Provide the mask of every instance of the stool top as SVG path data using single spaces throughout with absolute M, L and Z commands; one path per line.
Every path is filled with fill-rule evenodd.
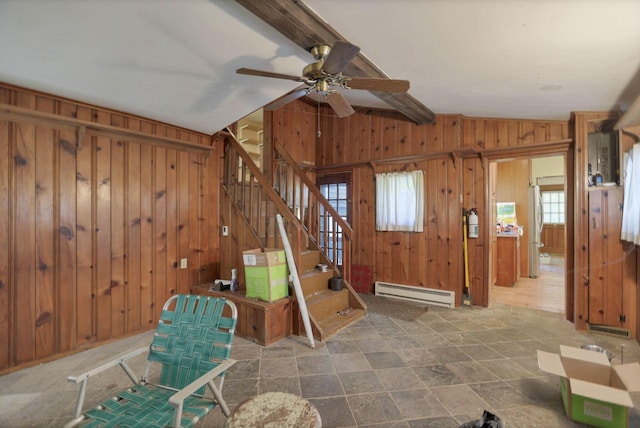
M 279 392 L 271 392 L 255 396 L 238 405 L 229 416 L 225 424 L 225 428 L 243 427 L 280 428 L 291 427 L 321 428 L 322 424 L 320 415 L 315 407 L 308 401 L 298 396 L 292 394 Z

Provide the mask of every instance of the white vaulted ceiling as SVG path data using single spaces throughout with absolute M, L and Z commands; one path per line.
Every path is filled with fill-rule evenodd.
M 626 109 L 640 93 L 640 0 L 525 0 L 303 0 L 312 9 L 348 41 L 361 47 L 361 53 L 391 78 L 411 81 L 410 95 L 437 114 L 457 113 L 469 116 L 542 119 L 567 119 L 572 111 Z M 313 59 L 309 53 L 232 0 L 137 0 L 119 1 L 97 0 L 0 0 L 0 81 L 135 114 L 211 134 L 299 86 L 291 81 L 236 75 L 235 69 L 245 67 L 296 75 Z M 344 92 L 353 105 L 391 108 L 364 90 Z

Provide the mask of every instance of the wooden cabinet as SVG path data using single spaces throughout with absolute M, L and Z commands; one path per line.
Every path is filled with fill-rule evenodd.
M 622 241 L 620 237 L 622 214 L 623 188 L 615 186 L 603 188 L 592 189 L 588 192 L 589 220 L 589 270 L 588 281 L 589 291 L 588 324 L 599 325 L 627 329 L 632 333 L 636 323 L 634 305 L 636 298 L 636 264 L 633 245 Z
M 541 233 L 541 242 L 545 245 L 539 251 L 546 253 L 564 254 L 565 248 L 565 224 L 545 224 Z
M 238 310 L 238 319 L 236 327 L 236 335 L 250 340 L 263 346 L 267 346 L 292 334 L 292 297 L 286 297 L 272 302 L 268 302 L 247 298 L 242 291 L 237 292 L 225 291 L 213 291 L 209 289 L 210 284 L 203 284 L 192 287 L 192 292 L 196 294 L 209 295 L 223 297 L 234 302 Z
M 497 268 L 496 285 L 511 287 L 520 278 L 520 236 L 516 235 L 511 235 L 507 236 L 503 235 L 497 237 Z

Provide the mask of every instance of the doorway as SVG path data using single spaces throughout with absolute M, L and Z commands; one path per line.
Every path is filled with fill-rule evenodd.
M 567 252 L 565 227 L 567 215 L 566 154 L 554 154 L 515 158 L 493 159 L 489 165 L 490 204 L 492 209 L 489 221 L 491 234 L 489 257 L 489 304 L 501 304 L 538 309 L 565 314 L 566 302 L 566 268 Z M 516 207 L 515 224 L 505 224 L 495 209 L 505 203 L 514 203 Z M 498 252 L 506 248 L 502 241 L 518 241 L 517 256 L 509 258 Z M 534 208 L 533 193 L 538 193 L 544 210 L 539 212 L 542 229 L 538 235 L 533 221 L 537 222 L 538 210 Z M 518 272 L 512 281 L 497 280 L 496 272 L 506 271 Z

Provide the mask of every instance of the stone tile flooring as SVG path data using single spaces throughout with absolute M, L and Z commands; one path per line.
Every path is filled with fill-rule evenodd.
M 640 348 L 636 341 L 576 332 L 559 314 L 496 304 L 490 308 L 460 308 L 454 310 L 434 307 L 414 321 L 403 321 L 371 313 L 364 319 L 340 332 L 325 343 L 316 342 L 315 350 L 309 347 L 306 338 L 293 336 L 268 347 L 261 347 L 241 338 L 235 339 L 232 356 L 239 361 L 228 373 L 223 393 L 231 409 L 251 396 L 270 391 L 288 392 L 307 398 L 320 411 L 324 427 L 457 427 L 462 423 L 478 419 L 485 408 L 496 414 L 510 427 L 576 427 L 563 414 L 557 377 L 546 375 L 537 368 L 536 349 L 558 352 L 560 345 L 598 344 L 615 353 L 613 363 L 640 361 Z M 77 387 L 65 380 L 68 375 L 78 373 L 121 352 L 149 343 L 152 332 L 148 332 L 51 362 L 0 376 L 0 427 L 60 427 L 70 419 L 77 394 Z M 87 405 L 93 405 L 127 384 L 128 379 L 117 366 L 88 385 Z M 220 428 L 225 423 L 220 409 L 214 409 L 199 426 Z M 640 395 L 635 393 L 630 426 L 640 426 Z M 136 357 L 131 366 L 140 373 L 144 365 L 144 358 Z

